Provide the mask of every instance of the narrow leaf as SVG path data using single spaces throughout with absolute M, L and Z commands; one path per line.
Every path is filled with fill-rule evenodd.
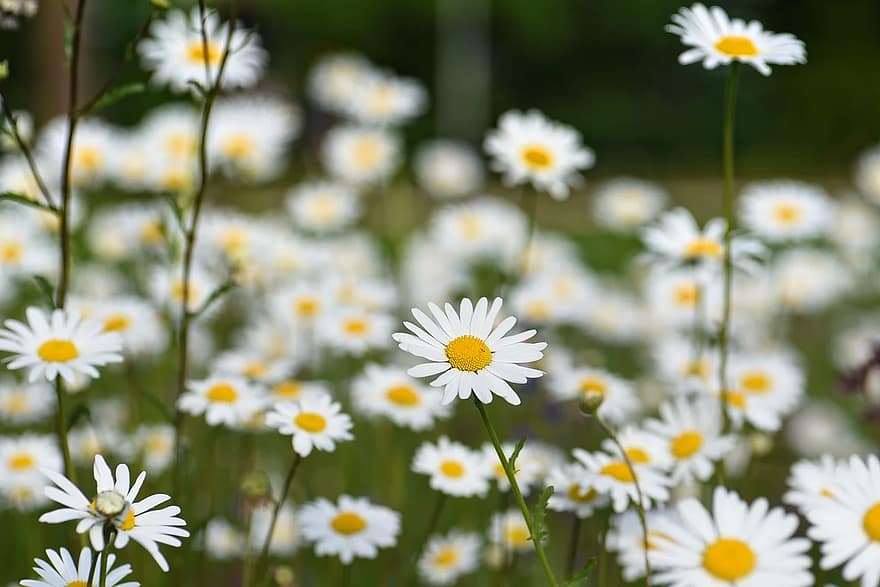
M 193 318 L 197 318 L 207 311 L 212 304 L 219 299 L 236 286 L 235 281 L 228 280 L 223 284 L 211 292 L 211 293 L 201 306 L 191 314 Z
M 586 563 L 584 567 L 568 581 L 563 584 L 562 587 L 579 587 L 585 583 L 597 563 L 597 558 L 590 558 Z
M 136 94 L 143 93 L 146 89 L 146 85 L 140 82 L 134 82 L 132 83 L 122 84 L 110 89 L 91 106 L 87 111 L 98 111 L 107 107 L 121 100 L 126 97 Z
M 165 200 L 171 209 L 176 221 L 178 227 L 185 235 L 186 229 L 183 216 L 183 212 L 174 196 L 167 193 L 163 195 Z
M 0 193 L 0 201 L 8 201 L 50 212 L 57 213 L 55 209 L 45 204 L 28 198 L 20 194 L 11 192 Z
M 546 513 L 546 509 L 550 498 L 554 492 L 554 486 L 546 486 L 542 492 L 535 506 L 532 514 L 533 522 L 533 540 L 538 541 L 543 544 L 549 538 L 549 534 L 546 529 L 545 525 Z
M 514 474 L 516 473 L 516 462 L 524 445 L 526 441 L 526 437 L 522 437 L 517 443 L 512 454 L 510 455 L 509 460 L 510 467 Z
M 34 275 L 33 277 L 39 290 L 45 296 L 50 307 L 54 309 L 55 305 L 54 289 L 46 277 L 39 275 Z

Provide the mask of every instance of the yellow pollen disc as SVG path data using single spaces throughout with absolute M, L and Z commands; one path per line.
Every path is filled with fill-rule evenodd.
M 273 387 L 273 394 L 280 397 L 290 398 L 297 397 L 302 393 L 302 385 L 298 382 L 291 380 L 287 380 L 278 384 Z
M 445 349 L 445 353 L 449 362 L 452 367 L 460 371 L 478 372 L 491 364 L 493 356 L 491 351 L 485 342 L 479 338 L 471 335 L 463 335 L 454 339 L 447 344 Z
M 130 325 L 130 320 L 128 316 L 123 314 L 114 314 L 107 317 L 104 321 L 104 332 L 118 332 L 127 330 Z
M 578 389 L 582 394 L 595 393 L 604 396 L 607 391 L 607 383 L 601 379 L 594 377 L 586 377 L 580 381 Z
M 759 52 L 753 41 L 750 38 L 742 36 L 724 36 L 715 45 L 715 49 L 724 54 L 730 57 L 753 57 L 759 55 Z
M 337 199 L 329 194 L 316 196 L 311 202 L 310 211 L 313 217 L 320 222 L 327 223 L 334 221 L 339 214 L 339 209 Z
M 447 567 L 456 563 L 459 557 L 457 550 L 453 547 L 446 547 L 439 551 L 434 558 L 434 564 L 441 567 Z
M 165 139 L 165 147 L 169 154 L 176 157 L 185 157 L 195 152 L 197 145 L 195 136 L 189 133 L 181 132 L 176 132 L 168 135 Z
M 483 233 L 483 224 L 478 216 L 471 214 L 465 214 L 459 220 L 459 224 L 461 236 L 468 241 L 473 241 L 479 239 Z
M 745 409 L 746 405 L 746 396 L 742 393 L 735 391 L 725 391 L 722 395 L 728 404 L 729 404 L 740 409 Z
M 822 496 L 828 498 L 833 499 L 835 498 L 834 494 L 830 490 L 826 488 L 822 488 L 819 493 Z
M 572 484 L 569 488 L 568 493 L 568 497 L 573 501 L 582 503 L 586 503 L 594 500 L 598 493 L 593 489 L 589 489 L 588 491 L 584 492 L 582 487 L 577 484 Z
M 191 63 L 198 64 L 203 64 L 206 62 L 211 65 L 218 65 L 221 58 L 221 52 L 218 46 L 210 40 L 207 44 L 207 58 L 206 60 L 205 45 L 202 39 L 200 39 L 191 43 L 188 47 L 186 57 Z
M 688 431 L 679 435 L 672 440 L 670 449 L 673 455 L 678 459 L 686 459 L 698 452 L 702 445 L 703 441 L 701 434 L 694 431 Z
M 756 565 L 756 555 L 747 544 L 737 539 L 722 538 L 705 548 L 703 553 L 702 562 L 704 568 L 713 576 L 723 581 L 737 581 L 749 575 L 754 569 Z
M 633 462 L 639 464 L 645 464 L 651 461 L 650 455 L 644 450 L 640 448 L 636 447 L 626 448 L 626 454 L 629 459 Z
M 234 387 L 226 383 L 219 383 L 211 387 L 206 394 L 207 399 L 212 402 L 223 403 L 232 403 L 237 400 L 238 394 Z
M 723 248 L 721 244 L 714 240 L 702 238 L 698 238 L 690 242 L 685 249 L 685 256 L 692 259 L 699 257 L 719 258 L 723 253 Z
M 655 550 L 659 548 L 658 541 L 664 541 L 673 542 L 671 538 L 664 533 L 654 530 L 650 530 L 648 533 L 646 545 L 647 550 Z
M 536 144 L 531 144 L 524 147 L 521 152 L 522 161 L 527 167 L 533 171 L 543 171 L 552 167 L 554 163 L 554 157 L 552 152 L 544 146 Z
M 501 478 L 506 480 L 506 472 L 503 466 L 499 463 L 497 463 L 494 467 L 494 471 L 495 475 Z
M 453 460 L 447 460 L 440 464 L 440 470 L 445 476 L 453 478 L 459 478 L 464 474 L 465 470 L 463 466 L 460 462 Z
M 140 234 L 141 240 L 146 243 L 153 245 L 161 243 L 164 237 L 164 230 L 162 224 L 158 221 L 151 221 L 146 223 L 141 227 Z
M 233 134 L 226 138 L 223 145 L 223 151 L 226 156 L 231 159 L 245 159 L 253 155 L 255 148 L 254 142 L 250 136 L 243 134 Z
M 334 517 L 331 522 L 332 528 L 337 532 L 344 535 L 350 535 L 358 533 L 362 531 L 366 528 L 367 524 L 366 520 L 358 514 L 353 512 L 342 512 Z
M 166 191 L 177 192 L 181 192 L 189 186 L 190 178 L 188 174 L 178 171 L 171 170 L 165 173 L 162 177 L 160 183 L 161 188 Z
M 694 284 L 683 284 L 676 288 L 674 295 L 675 301 L 678 305 L 691 307 L 697 304 L 700 299 L 700 289 Z
M 526 305 L 524 312 L 528 317 L 539 320 L 546 320 L 550 318 L 551 313 L 550 306 L 546 301 L 540 300 L 533 300 Z
M 343 327 L 346 333 L 355 336 L 364 336 L 369 330 L 369 325 L 368 321 L 361 318 L 352 318 L 345 321 Z
M 253 361 L 245 364 L 242 374 L 246 377 L 252 379 L 257 379 L 263 376 L 268 372 L 269 368 L 265 362 L 259 361 Z
M 508 525 L 505 532 L 505 539 L 508 544 L 515 546 L 521 546 L 526 544 L 529 540 L 530 536 L 528 530 L 528 528 L 523 525 Z
M 295 417 L 294 422 L 298 427 L 310 433 L 317 433 L 323 431 L 326 427 L 327 423 L 325 418 L 320 414 L 309 412 L 304 412 L 299 414 Z
M 37 353 L 40 358 L 47 362 L 67 362 L 75 359 L 79 357 L 79 353 L 77 348 L 72 341 L 61 339 L 50 339 L 45 342 L 38 348 Z
M 238 255 L 244 252 L 250 239 L 247 231 L 237 227 L 232 227 L 225 230 L 221 236 L 221 244 L 225 252 L 231 255 Z
M 758 395 L 766 393 L 771 390 L 772 380 L 768 375 L 762 372 L 757 371 L 753 371 L 742 376 L 740 383 L 742 388 L 749 393 Z
M 35 464 L 35 459 L 28 453 L 23 452 L 12 455 L 7 461 L 8 468 L 14 471 L 19 472 L 32 469 Z
M 17 263 L 21 261 L 24 252 L 24 248 L 20 242 L 14 241 L 11 241 L 0 244 L 0 261 L 7 263 Z
M 294 312 L 297 316 L 310 318 L 315 316 L 318 312 L 320 308 L 320 304 L 317 299 L 310 297 L 304 297 L 295 301 L 294 306 Z
M 405 385 L 398 385 L 388 389 L 385 394 L 387 399 L 393 403 L 402 406 L 413 406 L 421 404 L 421 397 L 411 386 Z
M 379 161 L 381 152 L 381 146 L 379 141 L 373 138 L 363 138 L 356 143 L 353 147 L 353 157 L 355 166 L 362 170 L 369 169 L 376 166 Z
M 73 159 L 76 168 L 88 171 L 95 171 L 99 169 L 103 160 L 103 156 L 99 149 L 91 146 L 74 147 Z
M 880 543 L 880 502 L 877 502 L 867 511 L 863 519 L 863 528 L 865 532 L 872 541 Z
M 171 445 L 168 438 L 160 434 L 152 434 L 146 438 L 145 445 L 145 451 L 148 453 L 161 453 L 166 451 Z
M 631 470 L 624 461 L 612 461 L 602 467 L 599 472 L 604 475 L 611 477 L 618 481 L 625 483 L 631 483 L 635 480 Z
M 87 585 L 86 581 L 82 580 L 77 580 L 68 583 L 63 587 L 87 587 Z
M 26 393 L 20 392 L 15 392 L 9 396 L 5 405 L 5 410 L 12 415 L 22 415 L 27 412 L 30 405 Z
M 184 287 L 182 282 L 178 281 L 172 285 L 172 290 L 171 294 L 172 298 L 175 302 L 179 302 L 183 301 L 184 295 Z M 188 297 L 191 299 L 197 299 L 199 296 L 199 291 L 191 282 L 189 286 Z
M 124 519 L 120 525 L 120 529 L 127 531 L 129 531 L 135 527 L 135 514 L 133 508 L 129 507 Z
M 684 370 L 684 375 L 696 377 L 706 380 L 709 377 L 710 367 L 706 361 L 691 361 L 686 366 Z
M 802 217 L 802 209 L 795 204 L 789 203 L 779 203 L 774 210 L 774 217 L 780 224 L 791 225 L 798 224 Z

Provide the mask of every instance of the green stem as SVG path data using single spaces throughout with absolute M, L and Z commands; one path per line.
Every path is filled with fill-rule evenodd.
M 266 571 L 266 567 L 268 562 L 269 550 L 279 514 L 287 497 L 295 475 L 302 458 L 299 454 L 295 454 L 286 478 L 282 487 L 282 491 L 274 507 L 266 537 L 262 546 L 261 553 L 256 566 L 255 581 L 254 585 L 260 584 L 261 579 Z
M 540 540 L 535 539 L 533 520 L 517 482 L 515 475 L 503 450 L 496 432 L 490 420 L 483 404 L 474 396 L 474 402 L 479 412 L 481 419 L 504 470 L 512 491 L 531 535 L 534 548 L 540 562 L 548 584 L 552 587 L 559 586 L 554 576 L 548 559 Z
M 579 540 L 581 532 L 581 518 L 574 513 L 569 543 L 569 546 L 566 567 L 566 576 L 571 577 L 574 572 L 576 562 Z

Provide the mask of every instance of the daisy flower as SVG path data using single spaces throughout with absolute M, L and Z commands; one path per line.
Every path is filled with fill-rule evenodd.
M 400 514 L 388 508 L 371 504 L 366 498 L 357 498 L 342 494 L 336 504 L 323 498 L 307 503 L 300 509 L 299 522 L 304 539 L 314 543 L 317 556 L 338 555 L 343 564 L 350 564 L 355 557 L 372 559 L 377 556 L 379 548 L 385 548 L 395 546 L 400 529 Z
M 202 36 L 202 20 L 198 10 L 194 10 L 188 15 L 179 10 L 169 10 L 164 19 L 155 21 L 150 28 L 150 36 L 139 43 L 137 47 L 143 66 L 153 72 L 152 82 L 158 85 L 168 85 L 176 92 L 192 91 L 191 80 L 207 88 L 213 84 L 227 46 L 229 23 L 222 23 L 215 12 L 210 11 L 205 14 L 204 29 L 208 39 L 207 50 Z M 258 35 L 238 25 L 229 41 L 228 52 L 221 82 L 222 88 L 243 88 L 253 86 L 261 76 L 267 60 L 267 53 L 261 46 Z
M 350 417 L 342 412 L 340 404 L 333 401 L 329 394 L 305 395 L 296 402 L 276 404 L 266 416 L 266 425 L 276 429 L 282 434 L 292 436 L 293 450 L 302 457 L 308 456 L 314 448 L 324 451 L 333 452 L 336 443 L 353 439 L 350 431 L 353 425 Z
M 362 55 L 350 52 L 341 52 L 322 56 L 309 72 L 307 83 L 307 90 L 310 98 L 326 111 L 343 114 L 350 110 L 350 102 L 353 96 L 357 95 L 357 88 L 362 87 L 367 79 L 376 74 L 374 66 Z
M 790 414 L 798 407 L 804 393 L 804 377 L 801 368 L 789 353 L 768 351 L 760 354 L 736 354 L 731 357 L 729 376 L 730 389 L 723 393 L 732 418 L 740 423 L 744 420 L 760 430 L 771 432 L 778 430 L 782 424 L 782 418 Z
M 664 475 L 651 466 L 633 463 L 632 470 L 622 458 L 600 452 L 590 453 L 581 449 L 574 449 L 573 454 L 574 458 L 590 472 L 589 485 L 599 493 L 610 498 L 614 511 L 620 513 L 630 507 L 630 502 L 638 503 L 639 499 L 635 482 L 637 479 L 645 510 L 651 509 L 652 505 L 666 502 L 670 498 L 668 487 L 673 483 Z
M 612 526 L 608 529 L 607 542 L 608 551 L 618 552 L 617 557 L 624 579 L 629 582 L 633 582 L 645 576 L 645 553 L 646 543 L 643 530 L 637 512 L 630 510 L 612 517 Z M 677 519 L 674 511 L 662 510 L 654 510 L 646 512 L 647 540 L 647 548 L 649 552 L 657 550 L 659 541 L 670 539 L 655 529 L 658 521 L 662 519 Z
M 7 279 L 13 277 L 26 277 L 34 274 L 51 275 L 55 273 L 57 260 L 53 257 L 52 244 L 45 233 L 35 223 L 26 221 L 23 214 L 11 213 L 0 217 L 0 275 Z
M 627 233 L 635 231 L 655 219 L 663 209 L 669 197 L 665 190 L 654 184 L 634 178 L 617 178 L 604 183 L 593 195 L 593 214 L 597 224 L 610 231 Z
M 93 215 L 87 229 L 89 244 L 93 252 L 103 260 L 118 261 L 132 258 L 138 255 L 160 255 L 172 237 L 173 232 L 169 230 L 165 211 L 155 205 L 135 203 L 98 209 Z
M 67 382 L 74 383 L 78 375 L 97 379 L 100 375 L 96 367 L 122 361 L 122 341 L 118 333 L 104 331 L 103 323 L 82 319 L 75 315 L 57 308 L 50 314 L 36 307 L 29 307 L 26 312 L 28 324 L 13 320 L 6 320 L 4 324 L 6 328 L 0 331 L 0 350 L 14 354 L 8 361 L 8 369 L 29 368 L 29 381 L 33 382 L 42 377 L 53 382 L 59 375 Z
M 219 518 L 213 518 L 208 522 L 202 535 L 202 542 L 198 545 L 205 550 L 211 558 L 222 560 L 239 559 L 245 551 L 245 540 L 242 532 L 226 520 Z M 265 531 L 261 537 L 265 538 Z
M 814 585 L 809 555 L 810 542 L 802 538 L 792 538 L 798 527 L 798 517 L 779 508 L 771 509 L 766 499 L 761 498 L 749 505 L 736 494 L 722 487 L 718 487 L 714 490 L 712 512 L 708 511 L 696 498 L 689 498 L 679 503 L 676 508 L 679 520 L 663 519 L 657 521 L 655 527 L 659 535 L 652 543 L 657 547 L 649 550 L 649 556 L 656 573 L 656 581 L 683 587 L 731 587 L 748 585 L 782 587 L 808 587 Z
M 880 584 L 880 462 L 874 454 L 864 459 L 854 455 L 838 466 L 828 490 L 833 497 L 813 503 L 805 513 L 810 525 L 808 536 L 821 545 L 820 567 L 825 570 L 843 565 L 842 577 L 853 585 L 857 582 L 863 587 L 871 587 Z
M 57 443 L 54 436 L 30 434 L 26 434 L 18 437 L 0 437 L 0 487 L 19 478 L 35 478 L 42 481 L 41 474 L 42 470 L 63 471 L 63 463 Z
M 556 467 L 551 470 L 546 483 L 556 489 L 548 501 L 547 508 L 554 511 L 571 511 L 579 518 L 586 518 L 591 516 L 596 509 L 607 505 L 607 499 L 590 486 L 591 475 L 587 469 L 579 464 L 573 463 Z
M 758 183 L 746 187 L 739 199 L 740 207 L 740 217 L 744 226 L 756 235 L 770 242 L 780 242 L 806 239 L 825 236 L 831 228 L 834 217 L 834 204 L 822 188 L 801 182 L 784 180 Z
M 306 183 L 296 187 L 288 193 L 286 201 L 287 209 L 296 224 L 304 230 L 318 234 L 330 233 L 347 227 L 356 221 L 360 213 L 360 201 L 357 192 L 344 184 L 323 181 Z
M 93 548 L 99 551 L 104 549 L 104 527 L 108 522 L 115 528 L 116 534 L 113 546 L 118 549 L 123 548 L 132 540 L 138 542 L 154 559 L 163 571 L 169 571 L 168 563 L 159 550 L 159 543 L 177 547 L 181 545 L 180 538 L 189 537 L 189 532 L 181 527 L 187 524 L 179 515 L 181 509 L 175 505 L 156 510 L 157 506 L 171 499 L 167 494 L 156 494 L 136 501 L 147 474 L 143 471 L 131 485 L 129 468 L 123 464 L 117 465 L 115 478 L 109 466 L 101 455 L 96 455 L 93 470 L 97 488 L 95 497 L 89 500 L 66 476 L 47 470 L 43 472 L 57 487 L 45 487 L 46 496 L 64 507 L 45 513 L 39 518 L 40 522 L 52 524 L 79 520 L 76 529 L 79 534 L 88 532 Z
M 493 514 L 488 532 L 490 542 L 503 547 L 506 551 L 520 553 L 528 552 L 532 550 L 531 534 L 520 510 L 516 509 L 511 509 L 504 512 Z
M 592 168 L 595 158 L 593 151 L 583 145 L 580 134 L 571 127 L 548 119 L 536 109 L 525 113 L 518 111 L 509 111 L 500 116 L 498 128 L 489 132 L 484 142 L 484 148 L 492 159 L 492 169 L 503 174 L 505 184 L 514 185 L 530 183 L 538 190 L 548 192 L 554 199 L 561 200 L 568 198 L 570 187 L 577 185 L 582 181 L 578 171 Z
M 791 468 L 787 483 L 789 490 L 783 497 L 783 501 L 798 508 L 801 512 L 808 512 L 814 507 L 823 505 L 826 500 L 836 498 L 829 488 L 836 483 L 837 472 L 840 466 L 837 460 L 830 455 L 826 454 L 816 460 L 802 460 L 795 463 Z
M 21 384 L 3 376 L 0 380 L 0 421 L 13 425 L 26 425 L 40 421 L 54 413 L 56 402 L 55 390 L 46 382 L 40 382 L 32 384 Z
M 639 427 L 630 426 L 617 431 L 617 439 L 628 457 L 633 464 L 646 465 L 665 471 L 672 466 L 672 458 L 663 438 L 652 432 Z M 607 439 L 602 442 L 602 448 L 611 455 L 621 456 L 619 447 L 611 439 Z
M 529 443 L 528 445 L 524 445 L 517 459 L 514 475 L 518 485 L 524 495 L 528 495 L 532 489 L 536 485 L 543 479 L 545 471 L 544 464 L 534 450 L 535 443 Z M 485 472 L 496 484 L 499 491 L 504 492 L 510 491 L 510 484 L 503 466 L 494 447 L 491 443 L 486 443 L 481 448 L 480 452 Z M 501 448 L 508 461 L 513 454 L 516 445 L 512 442 L 503 442 Z
M 294 508 L 288 503 L 284 503 L 281 508 L 270 538 L 269 552 L 274 555 L 284 557 L 291 555 L 296 551 L 300 544 L 301 538 L 297 521 L 297 514 Z M 268 534 L 272 516 L 272 506 L 257 507 L 253 512 L 250 530 L 250 543 L 256 545 L 257 551 L 262 547 Z
M 483 164 L 477 152 L 467 144 L 449 140 L 435 140 L 420 146 L 416 152 L 414 162 L 414 172 L 419 186 L 433 196 L 439 198 L 458 198 L 474 193 L 482 186 L 484 179 L 484 171 Z
M 713 69 L 719 65 L 727 65 L 734 61 L 748 63 L 765 76 L 771 73 L 770 65 L 790 65 L 807 62 L 804 43 L 789 33 L 779 34 L 766 31 L 758 21 L 746 22 L 739 18 L 730 19 L 722 8 L 715 6 L 708 8 L 698 2 L 690 8 L 683 8 L 671 18 L 674 24 L 667 25 L 666 30 L 681 37 L 682 43 L 690 48 L 679 56 L 679 62 L 684 65 L 701 61 L 706 69 Z
M 324 139 L 322 150 L 322 159 L 325 167 L 331 175 L 341 180 L 354 185 L 370 184 L 387 180 L 397 168 L 401 154 L 400 138 L 392 132 L 382 129 L 353 126 L 340 126 L 330 130 Z
M 419 326 L 405 321 L 404 325 L 411 333 L 396 333 L 392 336 L 402 350 L 430 361 L 411 368 L 408 372 L 413 377 L 439 376 L 431 382 L 431 386 L 444 387 L 443 404 L 451 403 L 455 397 L 466 399 L 473 393 L 481 403 L 491 403 L 493 393 L 513 405 L 519 405 L 521 400 L 508 383 L 526 383 L 527 379 L 540 377 L 543 372 L 518 364 L 534 362 L 542 358 L 546 343 L 525 343 L 537 333 L 533 330 L 507 336 L 517 320 L 511 316 L 494 325 L 502 304 L 501 298 L 495 298 L 490 307 L 487 298 L 481 298 L 475 306 L 469 298 L 463 298 L 458 313 L 449 302 L 445 306 L 445 312 L 433 303 L 428 305 L 433 319 L 417 308 L 411 310 Z
M 422 85 L 415 80 L 398 77 L 388 73 L 374 71 L 364 76 L 353 86 L 353 93 L 345 103 L 346 114 L 359 123 L 367 125 L 394 126 L 402 124 L 422 114 L 427 107 L 427 93 Z
M 483 465 L 482 455 L 460 443 L 451 441 L 443 435 L 436 443 L 425 442 L 417 450 L 413 458 L 412 471 L 430 476 L 430 487 L 445 494 L 462 497 L 485 496 L 489 488 L 489 478 L 487 470 Z
M 880 203 L 880 145 L 875 145 L 864 151 L 859 157 L 856 164 L 854 181 L 860 193 L 873 203 Z
M 417 562 L 419 574 L 423 581 L 432 585 L 452 585 L 463 576 L 476 570 L 479 566 L 481 541 L 479 535 L 454 530 L 444 535 L 435 535 L 431 537 L 425 546 L 424 551 Z
M 353 355 L 360 356 L 371 350 L 386 348 L 390 345 L 389 339 L 392 329 L 392 319 L 390 315 L 379 312 L 372 312 L 356 309 L 339 309 L 326 315 L 319 321 L 316 329 L 317 337 L 322 344 L 332 349 Z
M 807 314 L 820 312 L 844 295 L 853 283 L 850 269 L 843 265 L 836 254 L 817 248 L 798 248 L 785 251 L 776 258 L 769 272 L 768 279 L 772 283 L 777 304 L 789 312 Z
M 166 424 L 151 424 L 149 425 L 142 425 L 134 432 L 134 441 L 146 470 L 152 474 L 158 474 L 167 469 L 173 460 L 175 449 L 175 439 L 173 426 Z
M 187 388 L 178 401 L 178 409 L 195 416 L 203 415 L 210 426 L 221 424 L 231 427 L 235 427 L 246 421 L 260 409 L 263 403 L 259 388 L 245 379 L 238 377 L 213 376 L 207 379 L 190 381 Z
M 610 423 L 617 424 L 623 423 L 634 415 L 639 409 L 639 401 L 630 383 L 604 370 L 585 367 L 561 370 L 552 378 L 554 382 L 550 389 L 552 394 L 559 399 L 564 400 L 578 399 L 583 400 L 591 396 L 601 396 L 602 402 L 598 410 L 598 414 Z
M 352 382 L 352 403 L 359 411 L 370 417 L 383 416 L 390 418 L 397 426 L 408 427 L 417 431 L 425 430 L 432 427 L 436 418 L 448 417 L 450 413 L 450 406 L 441 404 L 441 394 L 407 375 L 405 371 L 396 367 L 386 367 L 371 363 L 366 366 L 363 373 Z
M 93 558 L 97 557 L 94 574 L 91 578 L 93 586 L 100 584 L 109 587 L 139 587 L 140 583 L 136 581 L 123 581 L 132 571 L 131 564 L 126 564 L 113 568 L 117 555 L 109 554 L 105 563 L 102 553 L 94 553 L 86 546 L 80 552 L 78 559 L 74 560 L 70 552 L 65 548 L 61 548 L 57 551 L 49 549 L 45 551 L 48 560 L 37 558 L 33 559 L 36 566 L 32 569 L 41 578 L 37 580 L 25 579 L 20 581 L 21 587 L 88 587 Z M 106 566 L 106 577 L 101 578 L 105 571 Z
M 83 317 L 103 323 L 103 333 L 115 332 L 121 336 L 124 352 L 137 356 L 154 356 L 165 350 L 169 337 L 164 322 L 158 311 L 148 302 L 140 298 L 132 296 L 120 296 L 100 300 L 99 304 L 81 300 L 71 300 L 69 307 L 78 310 Z
M 439 209 L 433 216 L 430 222 L 429 236 L 434 244 L 433 252 L 438 248 L 452 255 L 454 259 L 472 263 L 489 261 L 508 266 L 514 262 L 518 252 L 523 250 L 527 239 L 527 221 L 522 211 L 509 203 L 493 198 L 483 197 L 465 203 L 445 206 Z
M 114 133 L 111 127 L 101 120 L 86 118 L 77 123 L 75 137 L 70 156 L 70 181 L 74 188 L 94 188 L 106 180 L 109 172 Z M 63 168 L 68 134 L 68 123 L 65 117 L 56 117 L 49 122 L 41 132 L 36 145 L 37 157 L 43 161 L 46 168 L 58 170 L 58 176 L 63 174 L 59 171 Z

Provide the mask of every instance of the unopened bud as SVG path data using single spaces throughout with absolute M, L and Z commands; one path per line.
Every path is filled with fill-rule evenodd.
M 9 76 L 9 65 L 7 60 L 2 60 L 4 61 L 0 61 L 0 81 L 7 79 Z
M 113 490 L 105 491 L 98 494 L 94 501 L 94 509 L 103 516 L 108 518 L 112 518 L 122 513 L 126 506 L 125 498 L 119 493 Z
M 604 394 L 596 391 L 588 391 L 583 393 L 580 401 L 579 408 L 582 413 L 589 416 L 595 415 L 603 403 L 605 398 Z
M 253 507 L 259 507 L 269 501 L 271 488 L 268 476 L 264 471 L 254 471 L 247 474 L 241 484 L 241 491 L 248 506 Z
M 292 587 L 295 583 L 295 572 L 288 566 L 284 565 L 275 568 L 273 575 L 273 578 L 276 584 L 280 587 Z
M 751 449 L 754 455 L 759 457 L 767 454 L 773 449 L 773 440 L 771 436 L 765 433 L 759 432 L 754 432 L 749 436 L 749 441 Z

